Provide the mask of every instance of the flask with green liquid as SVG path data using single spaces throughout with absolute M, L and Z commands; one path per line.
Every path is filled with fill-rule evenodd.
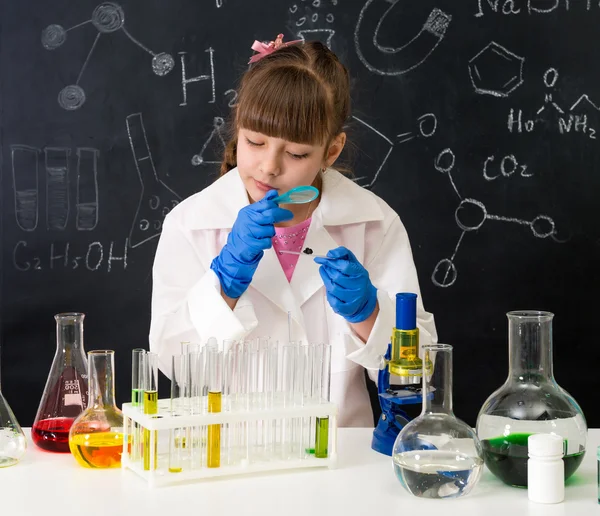
M 477 432 L 483 447 L 485 463 L 492 473 L 508 485 L 519 487 L 527 487 L 528 437 L 533 434 L 543 433 L 554 434 L 563 438 L 564 452 L 565 479 L 569 478 L 581 464 L 586 450 L 587 426 L 582 410 L 572 396 L 558 385 L 553 376 L 552 342 L 552 322 L 554 314 L 540 311 L 514 311 L 507 314 L 509 325 L 509 371 L 507 381 L 488 398 L 480 410 L 477 421 Z

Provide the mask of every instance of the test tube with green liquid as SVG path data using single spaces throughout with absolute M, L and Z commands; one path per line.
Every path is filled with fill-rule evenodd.
M 316 355 L 319 355 L 320 363 L 316 373 L 319 378 L 319 390 L 317 393 L 319 403 L 325 402 L 329 402 L 330 396 L 331 364 L 331 345 L 327 344 L 321 344 Z M 329 424 L 329 417 L 317 417 L 315 431 L 315 458 L 328 458 Z
M 143 397 L 143 413 L 149 415 L 157 414 L 158 410 L 158 389 L 157 385 L 158 375 L 158 355 L 155 353 L 146 353 L 145 383 Z M 157 469 L 157 431 L 151 431 L 144 428 L 143 445 L 143 460 L 144 470 Z
M 131 402 L 133 407 L 141 407 L 143 403 L 143 392 L 144 372 L 143 368 L 144 364 L 143 361 L 146 350 L 140 348 L 132 349 L 132 385 Z

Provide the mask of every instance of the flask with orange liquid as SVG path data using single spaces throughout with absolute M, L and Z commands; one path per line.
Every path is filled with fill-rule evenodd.
M 123 449 L 123 417 L 122 413 L 115 404 L 114 381 L 114 350 L 95 350 L 88 353 L 89 387 L 90 391 L 87 409 L 77 418 L 71 427 L 69 434 L 69 445 L 71 452 L 80 465 L 91 468 L 116 468 L 121 466 L 121 457 Z

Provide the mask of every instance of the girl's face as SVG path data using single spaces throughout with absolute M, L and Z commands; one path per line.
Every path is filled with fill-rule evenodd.
M 334 144 L 327 149 L 322 145 L 299 144 L 241 128 L 238 131 L 237 158 L 237 166 L 240 174 L 250 198 L 254 201 L 260 201 L 269 190 L 276 189 L 280 195 L 297 186 L 313 184 L 320 169 L 333 163 L 343 148 L 343 141 L 338 153 L 336 146 L 331 153 Z

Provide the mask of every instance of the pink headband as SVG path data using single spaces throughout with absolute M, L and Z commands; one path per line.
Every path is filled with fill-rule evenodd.
M 283 47 L 302 42 L 304 40 L 296 40 L 284 43 L 283 40 L 284 34 L 279 34 L 275 41 L 270 41 L 268 44 L 255 40 L 251 48 L 258 53 L 252 56 L 249 61 L 249 64 L 254 63 L 258 61 L 267 55 L 268 55 Z

